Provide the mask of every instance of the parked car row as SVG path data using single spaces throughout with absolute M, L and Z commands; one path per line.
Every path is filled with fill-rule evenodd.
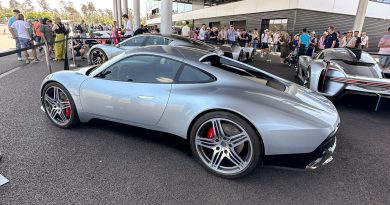
M 104 44 L 99 44 L 95 45 L 89 50 L 88 54 L 90 63 L 96 65 L 101 64 L 125 51 L 145 46 L 156 45 L 184 46 L 191 47 L 195 47 L 217 53 L 222 53 L 226 56 L 240 61 L 252 61 L 256 50 L 252 48 L 242 47 L 238 45 L 230 45 L 226 44 L 221 46 L 217 46 L 205 43 L 204 42 L 176 35 L 145 34 L 141 34 L 130 38 L 123 41 L 116 45 Z
M 216 47 L 180 39 L 151 35 L 140 35 L 123 42 L 118 47 L 99 45 L 92 49 L 90 56 L 94 61 L 97 49 L 103 50 L 104 58 L 101 65 L 94 65 L 74 71 L 62 71 L 51 74 L 44 79 L 41 88 L 42 109 L 53 123 L 60 128 L 71 128 L 79 122 L 87 122 L 95 118 L 118 122 L 169 133 L 188 139 L 194 156 L 205 169 L 221 177 L 234 178 L 243 176 L 251 172 L 259 164 L 265 163 L 304 169 L 315 169 L 330 162 L 336 146 L 336 133 L 340 123 L 338 112 L 329 100 L 303 87 L 268 73 L 260 69 L 224 56 L 225 52 Z M 139 47 L 126 49 L 130 46 Z M 142 46 L 152 44 L 156 46 Z

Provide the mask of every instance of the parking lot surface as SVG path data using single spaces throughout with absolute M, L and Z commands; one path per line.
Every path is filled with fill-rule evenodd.
M 233 180 L 222 179 L 206 172 L 192 157 L 186 140 L 171 135 L 103 121 L 96 120 L 69 130 L 60 129 L 51 124 L 40 109 L 39 88 L 43 79 L 47 74 L 45 62 L 24 66 L 20 69 L 0 78 L 0 150 L 5 155 L 0 165 L 0 173 L 11 181 L 0 188 L 0 204 L 194 204 L 390 204 L 390 100 L 383 100 L 378 111 L 374 112 L 376 98 L 361 96 L 346 96 L 335 103 L 341 118 L 341 126 L 338 132 L 338 142 L 333 162 L 320 169 L 312 171 L 297 171 L 272 167 L 259 167 L 251 174 L 244 178 Z M 295 81 L 293 69 L 285 65 L 281 65 L 276 57 L 272 57 L 272 63 L 259 58 L 254 61 L 256 66 L 290 80 Z M 1 69 L 10 70 L 18 65 L 7 62 L 7 58 L 0 58 Z M 61 69 L 61 63 L 54 63 L 53 68 Z M 7 64 L 7 68 L 2 67 Z

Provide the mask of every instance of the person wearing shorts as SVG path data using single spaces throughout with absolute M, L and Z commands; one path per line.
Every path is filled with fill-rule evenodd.
M 24 21 L 24 16 L 21 14 L 19 14 L 17 19 L 19 19 L 11 25 L 11 33 L 13 37 L 14 38 L 18 38 L 18 40 L 20 44 L 21 49 L 23 49 L 29 47 L 31 44 L 32 38 L 29 32 L 30 26 L 28 22 Z M 33 52 L 33 54 L 34 59 L 33 62 L 38 62 L 39 60 L 37 57 L 36 51 L 34 47 L 32 54 Z M 28 60 L 28 55 L 27 51 L 23 51 L 24 56 L 27 64 L 30 63 L 29 58 Z M 14 31 L 16 30 L 17 32 Z

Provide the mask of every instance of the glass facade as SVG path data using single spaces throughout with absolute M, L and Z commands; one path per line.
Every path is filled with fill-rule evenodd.
M 172 12 L 175 14 L 180 13 L 196 10 L 219 5 L 238 1 L 242 1 L 240 0 L 173 0 Z M 161 1 L 159 0 L 147 0 L 146 4 L 147 14 L 148 19 L 150 19 L 155 18 L 160 16 L 161 5 Z

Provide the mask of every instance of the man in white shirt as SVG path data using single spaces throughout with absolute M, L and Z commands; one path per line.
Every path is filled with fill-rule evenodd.
M 186 21 L 186 25 L 182 27 L 182 31 L 181 32 L 182 36 L 187 37 L 191 36 L 189 35 L 190 33 L 190 29 L 189 25 L 188 27 L 189 23 L 190 22 Z
M 18 38 L 20 45 L 21 49 L 27 48 L 27 47 L 31 46 L 32 36 L 31 36 L 29 31 L 30 25 L 28 22 L 24 21 L 24 17 L 22 14 L 18 14 L 17 21 L 16 21 L 12 23 L 10 31 L 14 39 Z M 34 58 L 33 62 L 37 62 L 39 61 L 37 57 L 36 51 L 35 47 L 32 52 Z M 28 55 L 27 51 L 23 51 L 24 56 L 26 61 L 26 63 L 30 63 L 29 58 L 28 60 Z
M 207 25 L 203 24 L 199 32 L 199 34 L 198 39 L 202 41 L 205 41 L 206 30 L 206 26 Z
M 134 33 L 131 21 L 130 21 L 128 16 L 129 15 L 125 14 L 122 16 L 125 21 L 125 35 L 124 33 L 125 38 L 127 38 L 132 37 Z

